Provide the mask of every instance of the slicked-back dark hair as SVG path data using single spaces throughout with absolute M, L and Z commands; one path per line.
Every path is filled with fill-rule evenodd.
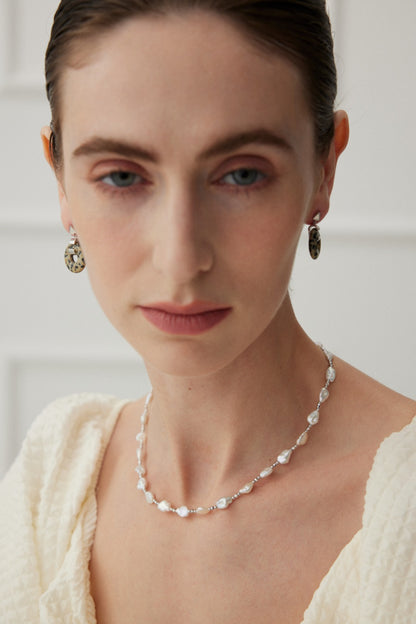
M 337 89 L 337 79 L 330 22 L 327 14 L 325 0 L 120 0 L 61 0 L 55 16 L 45 60 L 46 89 L 52 115 L 51 153 L 56 167 L 60 167 L 62 163 L 59 87 L 59 79 L 65 66 L 70 65 L 75 48 L 82 51 L 82 43 L 109 31 L 124 21 L 147 14 L 163 14 L 193 9 L 209 10 L 229 19 L 254 42 L 273 53 L 283 54 L 295 63 L 302 72 L 306 94 L 314 121 L 316 150 L 321 154 L 327 150 L 334 133 L 333 113 Z

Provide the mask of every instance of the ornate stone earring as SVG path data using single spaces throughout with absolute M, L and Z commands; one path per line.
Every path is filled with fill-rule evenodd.
M 71 272 L 75 273 L 79 273 L 83 271 L 86 265 L 84 257 L 77 235 L 72 226 L 70 228 L 71 240 L 65 250 L 65 255 L 64 257 L 66 266 Z
M 319 212 L 314 215 L 313 219 L 313 223 L 308 227 L 309 239 L 308 243 L 309 245 L 309 252 L 312 259 L 316 259 L 319 257 L 321 249 L 321 237 L 320 230 L 318 226 L 321 217 Z

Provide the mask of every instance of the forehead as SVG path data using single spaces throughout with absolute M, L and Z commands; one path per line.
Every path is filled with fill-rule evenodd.
M 151 140 L 154 132 L 168 141 L 176 139 L 178 135 L 184 136 L 195 145 L 206 138 L 207 133 L 219 134 L 257 125 L 267 119 L 289 133 L 299 131 L 299 124 L 304 125 L 303 132 L 310 133 L 312 125 L 304 94 L 301 73 L 294 64 L 278 53 L 268 53 L 252 43 L 248 36 L 229 21 L 213 13 L 195 10 L 161 16 L 149 15 L 132 19 L 97 37 L 78 53 L 85 56 L 82 63 L 66 68 L 61 81 L 61 109 L 64 141 L 67 133 L 74 142 L 88 135 L 102 135 L 104 128 L 118 138 L 131 138 L 131 132 L 140 131 L 142 138 Z

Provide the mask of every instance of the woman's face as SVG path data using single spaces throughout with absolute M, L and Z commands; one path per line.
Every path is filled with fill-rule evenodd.
M 328 207 L 329 182 L 325 163 L 319 161 L 314 150 L 313 122 L 305 99 L 300 73 L 287 59 L 258 51 L 235 27 L 212 13 L 194 11 L 185 14 L 135 19 L 113 29 L 85 51 L 84 63 L 64 71 L 62 82 L 62 133 L 64 169 L 59 183 L 64 226 L 74 225 L 84 251 L 91 283 L 102 308 L 112 323 L 150 365 L 169 374 L 198 375 L 220 369 L 265 340 L 278 340 L 299 233 L 318 210 L 324 215 Z

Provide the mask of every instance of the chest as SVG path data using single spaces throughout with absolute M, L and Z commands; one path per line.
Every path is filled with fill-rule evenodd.
M 91 559 L 91 575 L 92 593 L 96 604 L 98 624 L 159 624 L 167 620 L 173 624 L 185 621 L 191 624 L 248 624 L 257 621 L 267 624 L 282 621 L 286 624 L 299 624 L 314 592 L 342 549 L 351 539 L 361 525 L 365 480 L 357 479 L 341 485 L 339 479 L 328 479 L 317 489 L 306 482 L 287 483 L 280 487 L 260 488 L 258 492 L 241 499 L 226 511 L 216 512 L 206 517 L 182 519 L 170 514 L 162 514 L 153 506 L 149 507 L 135 490 L 107 488 L 100 501 L 96 536 Z

